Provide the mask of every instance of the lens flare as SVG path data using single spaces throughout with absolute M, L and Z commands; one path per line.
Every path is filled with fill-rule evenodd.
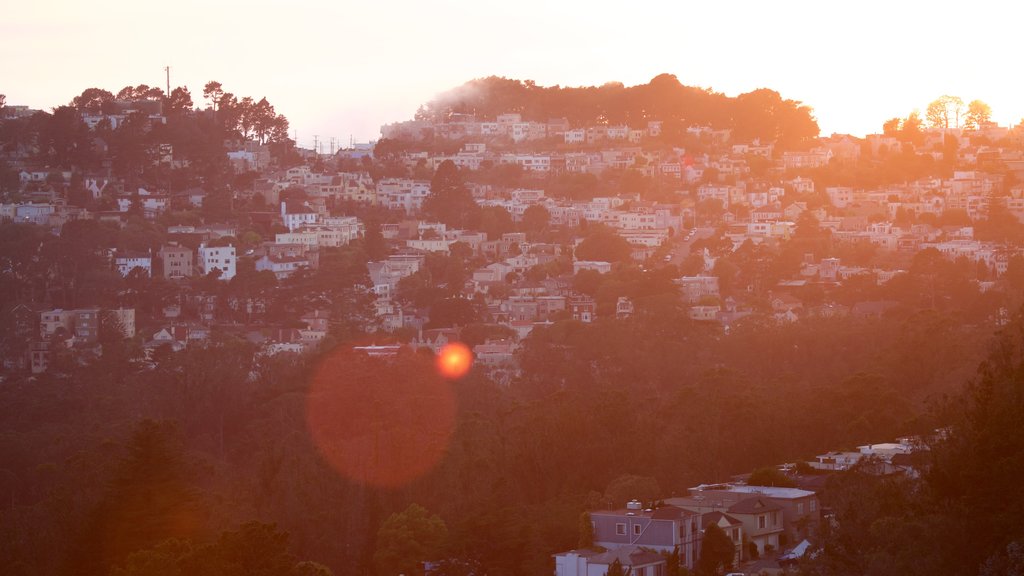
M 446 344 L 441 350 L 437 357 L 436 362 L 438 372 L 443 376 L 450 379 L 458 379 L 465 375 L 469 370 L 473 361 L 472 353 L 467 346 L 458 342 Z
M 372 358 L 363 353 L 343 349 L 328 356 L 315 371 L 307 396 L 307 421 L 313 441 L 328 463 L 343 476 L 357 483 L 386 488 L 396 488 L 407 485 L 431 471 L 445 455 L 455 426 L 456 404 L 454 392 L 449 382 L 436 373 L 429 357 L 415 354 L 401 354 L 392 358 Z

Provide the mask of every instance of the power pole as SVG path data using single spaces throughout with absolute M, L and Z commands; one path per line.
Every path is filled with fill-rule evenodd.
M 167 85 L 166 93 L 168 98 L 169 98 L 171 93 L 170 86 L 170 78 L 169 74 L 170 68 L 169 66 L 165 66 L 166 78 L 166 87 Z
M 318 144 L 318 135 L 314 135 L 314 144 L 313 149 L 315 157 L 319 152 Z

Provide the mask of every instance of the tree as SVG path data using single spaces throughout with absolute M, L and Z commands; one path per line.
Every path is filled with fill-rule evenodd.
M 968 104 L 967 111 L 965 118 L 965 128 L 975 130 L 980 128 L 990 121 L 992 111 L 989 105 L 980 100 L 973 100 Z
M 784 487 L 796 487 L 796 483 L 789 477 L 774 467 L 763 467 L 754 471 L 747 480 L 747 484 L 755 486 Z
M 496 240 L 500 238 L 502 234 L 510 232 L 514 230 L 514 224 L 510 214 L 506 209 L 500 206 L 487 206 L 481 208 L 479 230 L 487 234 L 488 240 Z
M 395 576 L 399 574 L 416 574 L 424 561 L 435 559 L 442 549 L 448 537 L 448 530 L 443 520 L 435 514 L 431 515 L 425 508 L 414 503 L 401 512 L 392 514 L 382 524 L 377 535 L 377 547 L 373 557 L 378 576 Z
M 143 421 L 137 428 L 128 447 L 128 451 L 106 495 L 95 510 L 67 561 L 68 570 L 73 573 L 105 573 L 133 552 L 151 547 L 166 539 L 195 537 L 201 528 L 201 510 L 195 491 L 186 483 L 181 449 L 170 426 L 152 421 Z
M 581 514 L 579 522 L 579 538 L 577 548 L 584 549 L 592 547 L 594 543 L 594 526 L 589 512 L 585 512 Z
M 480 222 L 480 208 L 475 201 L 463 182 L 457 166 L 450 160 L 446 160 L 439 165 L 431 182 L 431 192 L 423 204 L 423 214 L 456 229 L 464 229 L 473 228 Z
M 622 565 L 619 559 L 617 557 L 609 566 L 606 573 L 606 576 L 628 576 L 628 571 Z
M 203 95 L 206 100 L 208 100 L 215 114 L 220 107 L 221 102 L 225 94 L 221 83 L 216 81 L 210 81 L 204 86 Z
M 576 260 L 616 262 L 628 261 L 631 257 L 633 247 L 623 238 L 604 225 L 590 226 L 590 232 L 587 236 L 575 249 Z
M 82 113 L 95 114 L 99 114 L 102 110 L 104 104 L 113 100 L 115 96 L 108 91 L 97 88 L 88 88 L 72 100 L 71 105 Z
M 660 496 L 660 488 L 656 479 L 651 477 L 644 477 L 630 474 L 626 474 L 613 479 L 606 488 L 604 495 L 605 500 L 609 502 L 612 507 L 623 506 L 629 501 L 635 499 L 643 503 L 648 503 Z
M 523 228 L 526 232 L 534 234 L 545 231 L 548 227 L 550 220 L 550 213 L 544 206 L 538 205 L 531 205 L 524 211 L 522 219 Z
M 701 546 L 701 554 L 696 566 L 696 573 L 701 576 L 714 576 L 729 570 L 732 566 L 735 555 L 735 545 L 720 527 L 716 524 L 711 524 L 705 529 Z
M 960 128 L 961 118 L 964 111 L 964 105 L 963 101 L 960 97 L 947 95 L 943 95 L 929 104 L 926 110 L 925 116 L 931 128 L 936 128 L 947 129 L 952 128 L 956 129 Z
M 165 114 L 170 115 L 185 113 L 191 110 L 193 106 L 191 95 L 187 87 L 182 86 L 174 89 L 166 99 L 164 109 Z
M 897 137 L 900 131 L 903 122 L 901 118 L 895 117 L 884 122 L 882 127 L 884 136 Z

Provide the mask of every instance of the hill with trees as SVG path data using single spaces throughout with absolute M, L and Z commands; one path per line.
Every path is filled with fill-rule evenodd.
M 763 88 L 732 97 L 707 89 L 683 85 L 673 74 L 660 74 L 646 84 L 629 87 L 617 82 L 585 87 L 540 86 L 530 80 L 522 81 L 493 76 L 474 80 L 441 95 L 421 108 L 416 114 L 416 119 L 444 122 L 459 114 L 470 114 L 482 118 L 496 118 L 499 114 L 518 113 L 525 120 L 544 122 L 556 118 L 566 118 L 573 126 L 606 125 L 626 125 L 637 128 L 646 127 L 648 121 L 661 121 L 666 140 L 680 139 L 688 126 L 733 130 L 733 140 L 773 142 L 784 148 L 797 147 L 818 136 L 819 128 L 810 108 L 800 102 L 784 98 L 774 90 Z

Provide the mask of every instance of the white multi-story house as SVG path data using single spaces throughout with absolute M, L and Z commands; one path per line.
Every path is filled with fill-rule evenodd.
M 510 154 L 503 154 L 500 159 L 501 164 L 517 164 L 525 170 L 537 172 L 549 172 L 551 169 L 551 155 Z
M 292 203 L 281 201 L 281 215 L 284 225 L 290 231 L 294 231 L 303 226 L 307 225 L 314 224 L 318 221 L 319 215 L 313 210 L 304 204 L 296 203 Z
M 424 202 L 431 192 L 430 181 L 388 178 L 380 180 L 377 184 L 377 194 L 378 204 L 390 209 L 403 210 L 406 214 L 411 214 L 420 210 Z
M 205 275 L 210 273 L 215 270 L 220 270 L 219 280 L 229 280 L 235 276 L 236 272 L 236 251 L 233 245 L 215 247 L 202 244 L 198 250 L 198 261 L 201 273 Z
M 147 254 L 126 253 L 115 256 L 115 264 L 122 277 L 127 277 L 134 269 L 138 268 L 142 270 L 146 277 L 151 277 L 152 273 L 152 257 Z

